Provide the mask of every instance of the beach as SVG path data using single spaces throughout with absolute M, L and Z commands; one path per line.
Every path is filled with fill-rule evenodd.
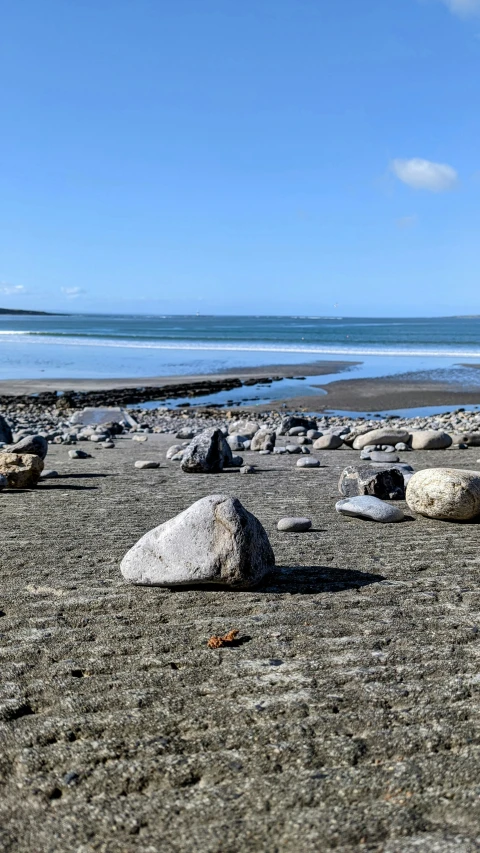
M 402 524 L 382 525 L 341 517 L 334 510 L 340 471 L 359 457 L 354 450 L 316 452 L 322 466 L 313 472 L 296 468 L 291 457 L 244 453 L 259 466 L 257 475 L 245 478 L 233 471 L 215 475 L 186 475 L 164 458 L 172 436 L 150 434 L 145 445 L 120 436 L 113 451 L 90 446 L 91 459 L 70 460 L 65 446 L 50 446 L 47 461 L 61 476 L 35 489 L 2 493 L 2 693 L 0 730 L 2 737 L 1 847 L 8 853 L 36 850 L 180 851 L 297 850 L 441 851 L 478 849 L 475 804 L 477 777 L 478 698 L 476 694 L 478 617 L 478 525 L 457 525 L 411 516 Z M 129 586 L 118 572 L 123 553 L 145 532 L 211 492 L 233 494 L 262 521 L 275 550 L 276 574 L 253 591 L 177 590 Z M 475 469 L 480 449 L 405 453 L 415 469 L 443 465 Z M 310 516 L 314 526 L 308 534 L 280 534 L 275 522 L 286 514 Z M 208 650 L 209 636 L 238 628 L 242 642 L 237 648 Z M 132 463 L 139 458 L 159 459 L 159 470 L 137 471 Z

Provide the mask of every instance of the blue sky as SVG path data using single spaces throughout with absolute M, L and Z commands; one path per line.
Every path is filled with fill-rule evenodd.
M 91 0 L 23 0 L 3 4 L 0 59 L 1 89 L 0 305 L 7 307 L 133 313 L 340 313 L 344 315 L 426 315 L 480 312 L 480 0 Z

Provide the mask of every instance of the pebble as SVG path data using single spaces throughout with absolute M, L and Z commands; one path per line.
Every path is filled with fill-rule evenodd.
M 246 466 L 242 466 L 239 470 L 242 475 L 255 473 L 256 468 L 252 465 L 244 465 Z
M 134 464 L 135 468 L 140 469 L 155 469 L 160 467 L 160 463 L 155 461 L 145 460 L 137 460 Z
M 145 442 L 148 440 L 148 436 L 144 435 L 134 435 L 132 438 L 133 441 L 140 442 Z
M 432 430 L 425 430 L 421 431 L 414 431 L 411 435 L 411 446 L 413 450 L 430 450 L 445 449 L 451 446 L 452 442 L 451 436 L 444 432 Z
M 284 532 L 304 532 L 309 530 L 312 525 L 312 521 L 305 517 L 285 517 L 280 520 L 277 525 L 277 530 Z
M 41 473 L 40 478 L 42 480 L 51 479 L 55 479 L 59 477 L 59 475 L 57 471 L 52 469 L 46 469 Z
M 301 446 L 288 444 L 285 449 L 287 453 L 292 454 L 299 454 L 302 452 L 302 448 L 300 447 Z
M 73 449 L 73 450 L 68 451 L 68 456 L 72 459 L 82 459 L 91 458 L 90 454 L 82 450 L 77 449 Z
M 338 501 L 335 506 L 337 512 L 344 515 L 366 519 L 382 523 L 398 522 L 404 519 L 404 513 L 400 508 L 387 503 L 373 496 L 367 495 L 348 498 Z
M 334 450 L 338 449 L 342 447 L 343 443 L 342 439 L 338 436 L 332 433 L 328 434 L 325 434 L 315 440 L 313 446 L 314 450 Z
M 320 467 L 320 461 L 315 458 L 311 457 L 309 458 L 302 458 L 297 461 L 296 465 L 300 468 L 316 468 Z
M 392 447 L 392 451 L 375 451 L 371 452 L 369 457 L 371 461 L 376 462 L 384 462 L 391 463 L 399 461 L 399 457 L 394 453 Z M 362 456 L 363 459 L 367 457 Z
M 105 449 L 113 449 L 116 447 L 115 446 L 114 442 L 110 441 L 104 441 L 100 446 Z

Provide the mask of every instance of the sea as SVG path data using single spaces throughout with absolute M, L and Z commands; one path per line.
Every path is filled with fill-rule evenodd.
M 287 380 L 251 390 L 247 404 L 263 403 L 300 394 L 320 393 L 309 384 L 308 364 L 317 361 L 348 362 L 343 373 L 334 372 L 321 377 L 322 386 L 338 379 L 388 376 L 420 372 L 430 377 L 480 386 L 480 370 L 469 370 L 469 364 L 480 364 L 480 317 L 396 318 L 367 318 L 308 316 L 262 316 L 148 315 L 136 316 L 116 315 L 71 314 L 67 315 L 0 315 L 0 379 L 137 378 L 171 375 L 207 374 L 263 365 L 305 365 L 305 381 Z M 228 391 L 228 402 L 238 403 L 245 399 L 245 391 L 239 388 L 239 393 Z M 217 403 L 227 402 L 216 394 Z M 207 402 L 199 397 L 198 404 Z

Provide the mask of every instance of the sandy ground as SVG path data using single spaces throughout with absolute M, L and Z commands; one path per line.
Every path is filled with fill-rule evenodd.
M 67 447 L 53 447 L 47 461 L 63 475 L 33 490 L 0 493 L 1 539 L 0 850 L 4 853 L 157 853 L 264 853 L 379 851 L 388 853 L 469 853 L 480 849 L 478 798 L 479 718 L 479 524 L 454 525 L 420 518 L 385 526 L 339 517 L 334 510 L 339 472 L 359 457 L 355 451 L 318 452 L 322 469 L 297 470 L 295 457 L 244 455 L 260 467 L 258 474 L 185 475 L 162 455 L 172 439 L 151 435 L 146 445 L 119 439 L 115 450 L 91 449 L 94 459 L 68 460 Z M 260 588 L 250 592 L 144 589 L 125 585 L 118 570 L 122 555 L 142 534 L 208 493 L 236 494 L 265 524 L 277 557 L 278 571 Z M 480 448 L 404 454 L 416 469 L 433 466 L 480 467 Z M 279 534 L 275 522 L 287 513 L 311 516 L 315 528 L 308 534 Z M 236 649 L 208 650 L 209 635 L 238 628 L 244 641 Z M 162 469 L 139 471 L 132 463 L 141 458 L 163 459 Z

